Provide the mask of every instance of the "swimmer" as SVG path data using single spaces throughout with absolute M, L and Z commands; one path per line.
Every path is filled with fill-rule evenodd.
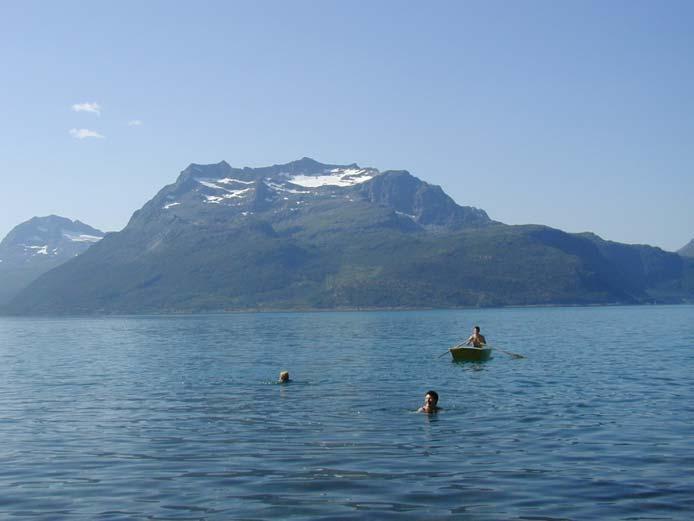
M 426 393 L 423 405 L 416 411 L 429 414 L 434 414 L 440 411 L 442 409 L 437 406 L 438 400 L 438 395 L 436 391 L 431 390 Z
M 288 371 L 282 371 L 281 373 L 280 371 L 278 383 L 288 383 L 290 382 L 289 375 Z

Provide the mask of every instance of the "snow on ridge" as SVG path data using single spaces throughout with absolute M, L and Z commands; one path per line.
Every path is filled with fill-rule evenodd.
M 245 189 L 238 190 L 232 191 L 230 191 L 222 197 L 226 198 L 231 198 L 242 197 L 251 190 L 251 188 L 247 188 Z
M 303 190 L 297 190 L 285 187 L 276 183 L 270 182 L 266 182 L 265 184 L 271 188 L 277 191 L 280 191 L 295 194 L 306 194 L 311 193 L 311 192 L 307 190 L 301 191 Z
M 202 178 L 195 178 L 196 181 L 200 184 L 209 188 L 220 190 L 225 190 L 225 188 L 219 186 L 211 180 L 207 180 Z
M 254 181 L 246 181 L 238 179 L 232 178 L 222 178 L 224 179 L 219 179 L 217 182 L 224 184 L 238 183 L 243 184 L 250 185 L 254 184 Z
M 218 203 L 225 199 L 242 197 L 253 189 L 251 187 L 240 189 L 231 189 L 226 186 L 221 186 L 217 183 L 227 184 L 238 183 L 245 185 L 251 185 L 255 182 L 249 182 L 231 178 L 225 178 L 220 180 L 207 178 L 194 178 L 197 182 L 204 186 L 215 190 L 225 192 L 218 196 L 206 196 L 206 201 L 205 202 Z
M 28 250 L 33 250 L 32 256 L 33 255 L 37 255 L 39 254 L 44 255 L 48 255 L 47 246 L 48 245 L 38 246 L 30 246 L 24 245 L 25 251 Z
M 169 203 L 163 206 L 162 209 L 168 209 L 174 206 L 180 205 L 182 203 L 178 202 L 171 202 L 173 203 Z
M 62 231 L 62 235 L 71 241 L 76 242 L 96 242 L 100 241 L 103 237 L 84 234 L 77 234 L 77 235 Z
M 225 199 L 238 198 L 242 197 L 252 189 L 247 187 L 246 189 L 236 190 L 228 190 L 220 196 L 212 196 L 206 195 L 204 202 L 209 203 L 214 203 L 218 204 Z
M 329 186 L 348 187 L 368 181 L 377 175 L 377 171 L 370 169 L 364 169 L 348 168 L 346 169 L 337 168 L 330 170 L 327 174 L 315 175 L 307 175 L 301 174 L 290 177 L 288 181 L 294 184 L 310 188 L 317 188 L 323 186 Z
M 205 186 L 213 189 L 224 190 L 228 190 L 227 186 L 219 186 L 222 185 L 227 185 L 236 183 L 246 185 L 250 185 L 254 184 L 254 181 L 245 181 L 238 179 L 228 177 L 221 179 L 198 177 L 194 177 L 195 181 Z

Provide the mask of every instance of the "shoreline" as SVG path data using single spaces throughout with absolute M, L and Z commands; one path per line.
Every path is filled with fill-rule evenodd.
M 98 318 L 188 316 L 251 314 L 333 313 L 405 312 L 422 311 L 445 311 L 486 310 L 560 308 L 635 307 L 692 306 L 694 302 L 663 303 L 651 302 L 643 303 L 620 303 L 528 304 L 489 306 L 422 307 L 414 306 L 392 307 L 357 307 L 315 308 L 307 307 L 285 308 L 256 307 L 252 308 L 234 308 L 222 310 L 202 310 L 198 311 L 182 310 L 175 310 L 136 312 L 96 312 L 53 314 L 6 314 L 0 311 L 0 318 L 34 318 L 38 319 L 63 318 Z

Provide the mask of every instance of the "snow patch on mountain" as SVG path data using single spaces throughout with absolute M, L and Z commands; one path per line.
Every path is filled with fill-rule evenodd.
M 293 184 L 310 188 L 316 188 L 324 186 L 350 187 L 368 181 L 379 173 L 372 169 L 353 169 L 355 168 L 341 169 L 337 168 L 328 171 L 321 175 L 306 175 L 302 174 L 291 176 L 288 180 Z
M 216 180 L 207 180 L 196 178 L 196 181 L 200 184 L 209 188 L 211 188 L 217 190 L 226 190 L 226 188 L 218 185 L 215 181 Z
M 251 188 L 245 188 L 247 189 L 235 190 L 228 190 L 220 196 L 210 195 L 206 195 L 204 202 L 211 203 L 219 203 L 226 199 L 240 198 L 245 197 L 246 194 L 251 191 Z
M 223 196 L 226 198 L 230 198 L 243 197 L 249 192 L 250 192 L 251 188 L 248 188 L 244 189 L 232 191 L 231 191 Z
M 399 211 L 396 210 L 395 213 L 400 216 L 406 217 L 414 221 L 416 221 L 416 216 Z
M 247 185 L 251 185 L 254 184 L 254 181 L 246 181 L 238 179 L 232 178 L 225 178 L 217 180 L 218 183 L 227 184 L 238 183 Z
M 312 193 L 308 190 L 298 190 L 294 189 L 272 182 L 266 182 L 265 184 L 269 187 L 274 190 L 294 194 L 309 194 Z
M 32 251 L 32 255 L 48 255 L 48 249 L 47 245 L 39 246 L 32 245 L 30 246 L 24 245 L 25 251 L 28 250 Z
M 229 185 L 240 184 L 243 186 L 253 184 L 253 182 L 239 180 L 232 178 L 217 179 L 205 178 L 194 178 L 198 183 L 206 187 L 221 193 L 218 195 L 204 195 L 205 198 L 203 202 L 208 203 L 218 204 L 227 199 L 229 199 L 245 197 L 252 189 L 251 187 L 234 189 L 229 187 Z
M 208 178 L 197 178 L 196 176 L 195 180 L 200 184 L 209 188 L 220 190 L 229 190 L 228 185 L 238 184 L 245 185 L 251 185 L 255 183 L 252 181 L 245 181 L 237 179 L 231 178 L 216 179 Z
M 97 242 L 103 238 L 101 237 L 85 234 L 75 234 L 64 232 L 61 234 L 66 238 L 74 242 Z

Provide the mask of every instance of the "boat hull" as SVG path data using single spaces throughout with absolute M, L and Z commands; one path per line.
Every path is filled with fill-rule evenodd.
M 449 349 L 454 361 L 459 362 L 466 362 L 471 361 L 475 362 L 488 360 L 491 356 L 492 351 L 491 347 L 478 348 L 472 347 L 457 347 Z

